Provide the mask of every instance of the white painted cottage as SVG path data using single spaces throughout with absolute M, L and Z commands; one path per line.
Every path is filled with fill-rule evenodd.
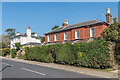
M 16 47 L 15 48 L 15 43 L 19 43 L 23 46 L 22 47 L 26 46 L 30 46 L 41 45 L 41 40 L 37 35 L 36 33 L 32 34 L 31 33 L 30 27 L 28 25 L 27 32 L 23 34 L 20 34 L 18 31 L 16 34 L 11 40 L 11 46 L 10 44 L 11 49 L 15 49 Z

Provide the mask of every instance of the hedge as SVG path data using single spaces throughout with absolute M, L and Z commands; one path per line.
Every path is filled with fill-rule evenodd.
M 92 41 L 94 42 L 84 43 L 79 43 L 74 45 L 78 46 L 78 54 L 77 61 L 76 61 L 78 66 L 90 67 L 95 68 L 103 68 L 101 69 L 106 68 L 112 67 L 111 66 L 110 57 L 109 50 L 109 46 L 108 48 L 109 42 L 103 41 Z
M 48 62 L 53 62 L 53 60 L 52 56 L 49 51 L 48 46 L 42 46 L 44 47 L 38 46 L 34 46 L 36 47 L 30 47 L 32 48 L 25 47 L 25 52 L 27 53 L 23 55 L 23 58 L 28 60 L 32 60 L 44 62 L 50 63 Z
M 2 48 L 4 49 L 0 49 L 0 51 L 2 54 L 2 56 L 10 55 L 10 48 Z
M 24 56 L 22 57 L 25 59 L 29 60 L 33 60 L 43 62 L 48 62 L 48 63 L 52 62 L 61 64 L 72 65 L 80 67 L 81 66 L 93 68 L 99 68 L 101 69 L 110 68 L 111 66 L 109 51 L 109 46 L 108 48 L 109 42 L 100 40 L 96 40 L 98 41 L 94 41 L 87 43 L 87 42 L 71 44 L 69 43 L 61 44 L 57 44 L 41 46 L 36 46 L 28 48 L 29 47 L 25 47 L 25 52 L 26 52 Z

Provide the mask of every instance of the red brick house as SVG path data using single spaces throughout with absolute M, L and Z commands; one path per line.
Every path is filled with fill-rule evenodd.
M 107 28 L 108 25 L 112 23 L 112 17 L 110 13 L 110 9 L 108 7 L 106 17 L 106 22 L 105 22 L 95 19 L 88 21 L 78 23 L 70 25 L 68 25 L 68 21 L 66 19 L 65 21 L 62 25 L 62 27 L 57 28 L 46 33 L 45 34 L 45 44 L 61 43 L 66 43 L 67 41 L 67 43 L 71 42 L 69 43 L 82 42 L 86 42 L 90 41 L 93 37 L 101 37 L 101 34 L 105 28 Z

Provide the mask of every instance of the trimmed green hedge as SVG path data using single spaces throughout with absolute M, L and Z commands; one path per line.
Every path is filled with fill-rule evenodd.
M 92 41 L 94 42 L 84 43 L 79 43 L 74 45 L 78 46 L 79 51 L 78 54 L 77 61 L 77 65 L 82 66 L 96 68 L 103 68 L 101 69 L 106 68 L 107 68 L 111 67 L 110 60 L 109 49 L 108 44 L 109 46 L 109 42 L 103 41 Z
M 30 47 L 32 48 L 25 47 L 25 52 L 27 53 L 23 55 L 23 58 L 28 60 L 32 60 L 44 62 L 50 63 L 48 62 L 53 62 L 53 60 L 52 56 L 49 51 L 48 48 L 48 46 L 41 46 L 43 47 L 39 46 L 40 47 L 36 46 L 34 47 Z
M 57 44 L 41 46 L 38 47 L 38 46 L 27 48 L 29 47 L 25 47 L 25 51 L 26 53 L 23 57 L 24 59 L 31 60 L 39 61 L 44 62 L 53 62 L 61 64 L 72 65 L 77 66 L 81 66 L 93 68 L 100 68 L 102 69 L 109 68 L 111 67 L 109 51 L 109 46 L 108 48 L 109 42 L 100 40 L 96 40 L 98 41 L 95 41 L 87 43 L 87 42 L 71 44 L 69 43 L 61 44 Z
M 2 51 L 2 56 L 10 55 L 10 48 L 4 48 L 0 50 L 1 53 Z

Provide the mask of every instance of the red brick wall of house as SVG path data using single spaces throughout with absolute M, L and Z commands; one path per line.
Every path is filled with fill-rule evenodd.
M 98 25 L 96 26 L 91 26 L 84 28 L 79 28 L 70 30 L 72 31 L 59 32 L 58 35 L 58 42 L 64 42 L 64 33 L 67 32 L 68 36 L 68 41 L 73 40 L 75 40 L 75 30 L 80 30 L 80 37 L 79 35 L 80 39 L 86 39 L 90 38 L 90 29 L 91 27 L 95 27 L 95 37 L 101 37 L 101 34 L 106 27 L 107 29 L 107 26 L 105 25 Z M 50 34 L 50 39 L 51 37 L 50 42 L 51 43 L 55 42 L 54 41 L 54 34 Z M 47 35 L 45 35 L 45 43 L 47 43 Z
M 45 35 L 45 43 L 47 43 L 47 35 Z

